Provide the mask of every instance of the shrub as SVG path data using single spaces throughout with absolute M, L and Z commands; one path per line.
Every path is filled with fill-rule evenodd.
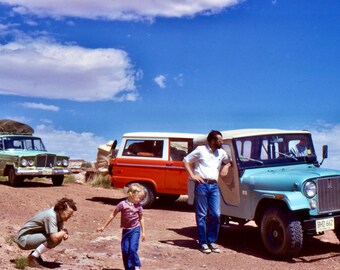
M 100 174 L 95 174 L 92 181 L 91 180 L 91 185 L 94 187 L 100 187 L 107 188 L 111 188 L 111 183 L 109 179 L 109 176 L 104 176 Z
M 75 177 L 73 176 L 75 175 L 70 174 L 72 175 L 65 175 L 63 183 L 75 183 L 76 181 Z
M 28 259 L 24 257 L 19 257 L 21 258 L 18 258 L 14 260 L 15 268 L 20 269 L 25 269 L 26 266 L 28 266 Z

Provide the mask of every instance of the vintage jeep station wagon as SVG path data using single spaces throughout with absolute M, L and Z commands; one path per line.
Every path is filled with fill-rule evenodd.
M 333 230 L 340 241 L 340 170 L 321 168 L 323 159 L 327 157 L 327 146 L 323 146 L 322 161 L 318 162 L 312 140 L 311 134 L 307 131 L 291 131 L 271 129 L 252 129 L 249 130 L 222 131 L 224 143 L 223 147 L 232 159 L 232 165 L 229 169 L 227 176 L 219 178 L 219 185 L 221 196 L 221 217 L 224 224 L 232 223 L 243 225 L 253 219 L 259 228 L 263 244 L 269 253 L 277 257 L 293 257 L 298 255 L 302 247 L 304 236 L 320 234 L 327 230 Z M 194 182 L 189 180 L 189 203 L 193 203 L 194 197 Z M 207 141 L 205 135 L 195 139 L 198 144 L 203 144 Z
M 10 185 L 15 186 L 20 186 L 25 179 L 32 179 L 35 177 L 42 177 L 51 178 L 53 185 L 58 186 L 62 185 L 64 179 L 64 175 L 72 173 L 68 168 L 68 163 L 69 157 L 62 155 L 58 155 L 47 151 L 41 139 L 32 135 L 34 131 L 30 126 L 11 120 L 0 120 L 0 176 L 8 176 Z
M 117 155 L 110 160 L 109 169 L 110 178 L 113 186 L 122 188 L 136 182 L 143 186 L 146 194 L 145 198 L 141 203 L 145 209 L 152 206 L 156 198 L 169 201 L 178 199 L 180 195 L 187 195 L 188 174 L 183 165 L 183 159 L 185 155 L 193 149 L 194 139 L 198 134 L 176 133 L 148 132 L 135 132 L 133 133 L 127 133 L 123 135 Z

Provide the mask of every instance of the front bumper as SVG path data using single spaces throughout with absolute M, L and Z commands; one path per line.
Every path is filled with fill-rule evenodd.
M 19 168 L 16 170 L 16 174 L 18 175 L 25 176 L 46 176 L 61 175 L 65 175 L 70 174 L 73 172 L 69 169 L 64 169 L 42 168 Z
M 305 232 L 316 233 L 316 225 L 317 221 L 324 220 L 322 219 L 334 218 L 334 227 L 340 227 L 340 214 L 336 214 L 338 215 L 326 216 L 324 216 L 315 218 L 311 218 L 307 220 L 303 220 L 302 223 L 303 229 Z

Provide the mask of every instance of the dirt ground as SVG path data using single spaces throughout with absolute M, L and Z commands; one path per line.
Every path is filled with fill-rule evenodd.
M 0 269 L 16 269 L 13 260 L 22 257 L 26 257 L 29 252 L 20 250 L 11 240 L 23 224 L 37 212 L 54 205 L 57 200 L 65 196 L 72 198 L 77 202 L 78 210 L 74 216 L 64 225 L 70 231 L 70 239 L 64 242 L 56 248 L 43 255 L 44 260 L 48 262 L 46 269 L 100 269 L 113 270 L 124 269 L 120 251 L 120 243 L 121 231 L 119 227 L 119 218 L 115 219 L 103 233 L 97 233 L 96 228 L 106 220 L 117 203 L 124 198 L 124 193 L 120 190 L 94 188 L 88 185 L 74 184 L 65 184 L 60 187 L 53 187 L 49 181 L 43 182 L 25 182 L 23 187 L 15 188 L 8 186 L 7 182 L 0 182 Z M 139 252 L 143 270 L 158 270 L 163 269 L 172 270 L 195 269 L 223 270 L 228 269 L 318 269 L 340 269 L 340 248 L 339 241 L 331 231 L 317 237 L 308 237 L 304 239 L 304 247 L 299 257 L 288 261 L 277 261 L 270 258 L 266 252 L 261 242 L 257 227 L 252 223 L 243 227 L 233 226 L 221 229 L 218 244 L 222 250 L 222 254 L 202 254 L 197 250 L 196 231 L 193 209 L 187 205 L 184 197 L 175 203 L 167 204 L 158 203 L 155 208 L 145 210 L 146 241 L 141 243 Z

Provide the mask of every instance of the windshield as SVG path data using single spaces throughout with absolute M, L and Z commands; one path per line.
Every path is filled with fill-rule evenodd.
M 311 138 L 309 134 L 284 134 L 282 135 L 266 135 L 242 138 L 235 139 L 235 141 L 239 163 L 241 168 L 254 167 L 270 165 L 270 166 L 281 165 L 291 163 L 295 163 L 314 162 L 316 158 Z
M 43 143 L 40 138 L 36 137 L 4 137 L 0 143 L 0 150 L 31 150 L 42 151 L 46 151 L 45 147 Z

